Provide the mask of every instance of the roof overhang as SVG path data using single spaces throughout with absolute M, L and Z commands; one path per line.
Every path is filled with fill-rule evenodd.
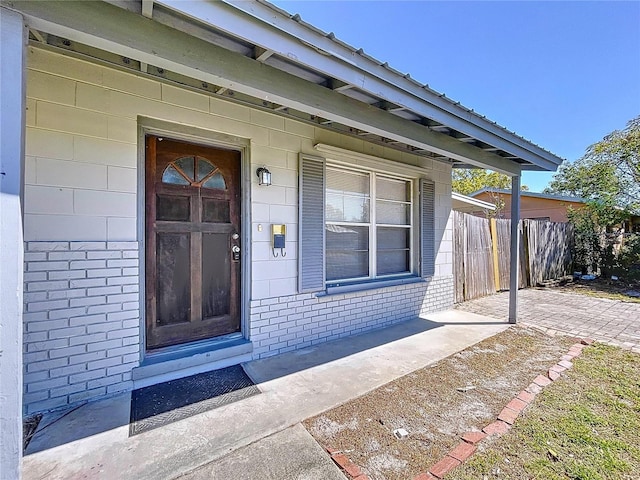
M 462 166 L 487 168 L 511 175 L 519 175 L 522 170 L 555 170 L 562 159 L 524 139 L 380 62 L 320 31 L 266 2 L 147 0 L 125 2 L 17 1 L 0 0 L 2 4 L 23 14 L 32 33 L 33 42 L 112 64 L 120 68 L 135 69 L 139 74 L 155 76 L 283 115 L 424 157 Z

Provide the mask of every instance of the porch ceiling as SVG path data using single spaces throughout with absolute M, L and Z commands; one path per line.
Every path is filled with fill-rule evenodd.
M 462 167 L 476 166 L 516 176 L 522 170 L 555 170 L 562 159 L 511 132 L 397 71 L 336 39 L 332 33 L 326 34 L 266 2 L 236 1 L 189 2 L 174 0 L 156 0 L 97 2 L 41 2 L 0 0 L 1 4 L 25 14 L 32 42 L 100 61 L 220 96 L 389 147 Z

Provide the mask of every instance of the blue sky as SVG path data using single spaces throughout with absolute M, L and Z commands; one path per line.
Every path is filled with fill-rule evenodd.
M 640 2 L 585 2 L 389 1 L 273 0 L 276 5 L 291 13 L 299 13 L 304 20 L 325 31 L 332 31 L 340 39 L 403 72 L 441 92 L 562 157 L 572 161 L 582 156 L 586 148 L 613 130 L 623 128 L 628 120 L 640 114 Z M 551 173 L 524 173 L 523 182 L 533 191 L 541 191 L 548 182 Z

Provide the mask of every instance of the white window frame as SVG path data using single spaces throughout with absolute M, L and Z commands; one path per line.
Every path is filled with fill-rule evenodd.
M 331 221 L 327 220 L 325 212 L 324 229 L 329 224 L 344 226 L 369 226 L 369 276 L 330 280 L 325 278 L 325 287 L 331 287 L 368 282 L 377 280 L 398 278 L 413 275 L 415 268 L 415 248 L 414 231 L 416 226 L 414 199 L 416 184 L 416 177 L 393 173 L 371 168 L 357 167 L 327 160 L 326 166 L 327 170 L 349 171 L 369 176 L 369 223 Z M 404 228 L 409 230 L 409 267 L 407 271 L 389 274 L 377 275 L 377 229 L 380 227 Z M 408 200 L 404 202 L 396 201 L 394 202 L 409 205 L 409 225 L 387 224 L 377 224 L 377 208 L 376 181 L 377 177 L 409 183 L 409 189 Z M 325 197 L 329 187 L 325 186 Z M 327 260 L 325 254 L 325 270 Z M 394 201 L 382 199 L 393 203 Z M 326 243 L 324 249 L 326 253 Z

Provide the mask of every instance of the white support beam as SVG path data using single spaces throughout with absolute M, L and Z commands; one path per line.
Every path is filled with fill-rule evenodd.
M 263 63 L 276 52 L 272 51 L 274 50 L 269 50 L 256 46 L 254 49 L 254 59 L 262 63 Z
M 187 2 L 180 0 L 155 0 L 160 4 L 193 19 L 206 23 L 244 40 L 274 51 L 281 56 L 295 58 L 296 62 L 331 77 L 414 112 L 418 115 L 433 119 L 458 131 L 551 170 L 555 170 L 562 160 L 533 144 L 511 134 L 496 124 L 471 112 L 434 91 L 424 88 L 413 80 L 399 76 L 391 70 L 335 41 L 330 37 L 321 34 L 259 2 L 249 2 L 245 0 L 229 0 L 209 2 Z
M 510 175 L 518 174 L 521 170 L 517 164 L 415 123 L 289 74 L 278 69 L 225 49 L 109 4 L 101 2 L 45 2 L 15 1 L 11 4 L 26 16 L 30 26 L 70 40 L 98 48 L 245 94 L 355 128 L 366 131 L 436 153 L 453 159 Z
M 154 0 L 142 0 L 142 9 L 141 11 L 142 15 L 148 18 L 152 18 L 153 16 Z
M 22 345 L 23 271 L 23 244 L 21 198 L 23 179 L 25 108 L 25 56 L 28 34 L 21 14 L 0 7 L 0 459 L 0 479 L 19 479 L 23 446 L 22 441 L 22 400 L 23 380 Z
M 520 236 L 520 230 L 519 226 L 520 220 L 521 178 L 519 174 L 511 178 L 512 185 L 511 198 L 511 228 L 510 251 L 510 277 L 509 300 L 509 322 L 515 324 L 517 321 L 518 297 L 519 279 L 519 268 Z

